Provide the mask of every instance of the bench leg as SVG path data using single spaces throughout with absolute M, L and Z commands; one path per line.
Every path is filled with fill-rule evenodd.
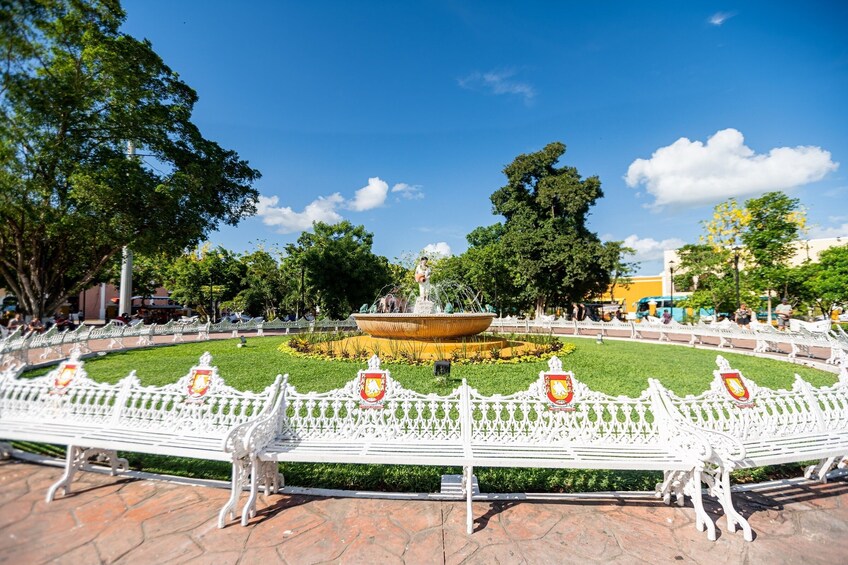
M 218 524 L 218 528 L 223 528 L 228 520 L 235 519 L 235 508 L 240 497 L 241 492 L 246 484 L 249 473 L 249 460 L 245 458 L 234 460 L 232 464 L 231 491 L 230 497 L 219 513 Z
M 49 488 L 46 498 L 46 502 L 52 502 L 58 489 L 62 488 L 65 495 L 70 494 L 70 486 L 77 470 L 92 470 L 89 459 L 94 458 L 101 463 L 108 463 L 111 468 L 111 475 L 115 475 L 119 471 L 128 471 L 128 463 L 126 459 L 118 458 L 116 450 L 107 450 L 95 448 L 86 448 L 70 445 L 67 450 L 65 471 L 60 479 Z
M 8 443 L 4 442 L 0 442 L 0 459 L 7 459 L 11 457 L 12 453 L 12 445 Z
M 473 517 L 472 506 L 473 484 L 473 466 L 464 467 L 463 476 L 463 489 L 466 496 L 466 518 L 467 534 L 470 535 L 473 533 Z
M 674 496 L 679 507 L 684 505 L 684 492 L 686 483 L 690 480 L 690 476 L 689 472 L 681 471 L 664 471 L 664 478 L 662 483 L 658 483 L 655 488 L 655 497 L 662 499 L 665 504 L 671 504 L 671 498 Z
M 259 485 L 262 483 L 264 492 L 268 495 L 270 491 L 277 492 L 280 487 L 281 474 L 279 472 L 279 464 L 275 461 L 261 461 L 257 457 L 253 457 L 250 467 L 250 487 L 248 499 L 243 508 L 241 521 L 242 525 L 246 526 L 249 520 L 256 515 L 256 500 L 258 496 Z
M 743 536 L 746 541 L 752 541 L 753 537 L 751 528 L 747 520 L 736 511 L 732 500 L 730 482 L 730 469 L 717 469 L 713 472 L 705 472 L 702 476 L 703 481 L 707 484 L 711 495 L 715 496 L 717 500 L 721 505 L 726 516 L 728 531 L 734 533 L 738 525 L 743 531 Z
M 831 457 L 829 458 L 823 459 L 816 464 L 808 467 L 805 470 L 804 477 L 810 480 L 816 480 L 822 483 L 827 483 L 827 473 L 842 460 L 842 457 Z
M 706 527 L 708 540 L 715 542 L 716 538 L 715 523 L 706 512 L 703 505 L 701 484 L 702 480 L 702 474 L 700 469 L 695 469 L 691 475 L 691 479 L 687 484 L 687 491 L 692 501 L 696 517 L 696 528 L 702 533 Z
M 276 461 L 262 462 L 262 484 L 264 492 L 266 496 L 273 494 L 279 493 L 285 484 L 285 480 L 283 474 L 279 472 L 279 465 Z

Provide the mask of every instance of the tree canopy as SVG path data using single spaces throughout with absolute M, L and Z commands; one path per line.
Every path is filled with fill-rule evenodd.
M 543 312 L 546 304 L 552 302 L 564 304 L 582 300 L 587 296 L 604 293 L 610 284 L 612 271 L 621 266 L 621 242 L 603 243 L 586 225 L 590 209 L 603 194 L 600 180 L 595 176 L 583 179 L 575 167 L 556 165 L 567 149 L 564 144 L 554 141 L 538 152 L 520 155 L 503 170 L 508 183 L 492 194 L 493 211 L 505 218 L 499 243 L 503 256 L 508 258 L 510 271 L 521 302 L 535 307 L 537 314 Z
M 695 293 L 687 300 L 692 307 L 714 306 L 718 310 L 732 311 L 737 306 L 735 297 L 730 300 L 731 282 L 736 275 L 734 259 L 739 258 L 740 280 L 740 301 L 755 302 L 764 293 L 768 295 L 769 313 L 774 290 L 785 296 L 797 277 L 789 267 L 789 262 L 795 251 L 796 242 L 805 225 L 805 215 L 799 201 L 779 192 L 770 192 L 748 200 L 741 206 L 732 198 L 715 206 L 712 219 L 703 222 L 705 230 L 701 245 L 684 246 L 681 250 L 681 267 L 680 274 L 681 288 L 691 288 Z
M 362 226 L 353 226 L 348 220 L 332 225 L 321 222 L 313 223 L 313 232 L 305 232 L 297 239 L 297 244 L 287 246 L 288 255 L 302 270 L 304 284 L 308 284 L 322 314 L 335 319 L 345 319 L 364 303 L 371 304 L 381 289 L 390 283 L 392 278 L 387 259 L 372 252 L 373 235 Z
M 151 45 L 119 31 L 125 16 L 117 0 L 0 0 L 0 52 L 4 53 L 0 81 L 0 282 L 16 294 L 23 309 L 36 316 L 50 314 L 70 296 L 95 281 L 112 257 L 126 244 L 141 252 L 169 251 L 176 254 L 201 242 L 219 222 L 234 224 L 255 211 L 256 190 L 251 185 L 261 175 L 231 150 L 203 137 L 190 118 L 198 95 L 154 53 Z M 139 157 L 127 159 L 127 142 L 134 144 Z

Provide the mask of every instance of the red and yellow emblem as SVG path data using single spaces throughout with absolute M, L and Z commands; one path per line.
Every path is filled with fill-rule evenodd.
M 384 398 L 386 385 L 385 373 L 381 372 L 366 372 L 361 375 L 360 384 L 360 398 L 369 406 L 378 406 L 381 400 Z
M 748 403 L 751 398 L 750 392 L 748 390 L 738 371 L 720 373 L 726 390 L 734 400 L 740 403 Z
M 66 364 L 54 380 L 54 387 L 58 389 L 63 389 L 70 385 L 76 374 L 77 369 L 77 365 L 73 364 Z
M 571 409 L 571 404 L 574 398 L 574 392 L 571 373 L 554 374 L 550 373 L 545 373 L 545 391 L 548 399 L 551 404 L 551 409 L 563 410 L 567 410 Z
M 187 393 L 190 399 L 198 399 L 204 396 L 208 391 L 211 384 L 212 370 L 208 369 L 195 369 L 189 382 Z

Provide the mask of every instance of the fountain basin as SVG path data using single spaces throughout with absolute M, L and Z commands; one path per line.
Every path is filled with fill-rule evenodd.
M 424 340 L 445 340 L 471 336 L 487 331 L 496 314 L 490 313 L 419 314 L 411 313 L 359 313 L 352 315 L 360 330 L 374 337 L 384 338 Z

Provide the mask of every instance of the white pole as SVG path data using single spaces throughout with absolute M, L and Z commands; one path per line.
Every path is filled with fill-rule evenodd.
M 123 249 L 123 255 L 121 272 L 120 289 L 119 315 L 126 313 L 131 315 L 132 280 L 132 265 L 133 257 L 132 252 L 126 245 Z
M 99 318 L 101 320 L 105 320 L 106 316 L 105 301 L 105 283 L 101 283 L 100 288 L 100 295 Z
M 120 288 L 119 315 L 125 314 L 132 314 L 132 261 L 133 257 L 132 252 L 126 245 L 123 249 L 123 254 L 121 272 Z M 127 155 L 129 159 L 133 158 L 135 151 L 133 142 L 129 141 L 127 145 Z

